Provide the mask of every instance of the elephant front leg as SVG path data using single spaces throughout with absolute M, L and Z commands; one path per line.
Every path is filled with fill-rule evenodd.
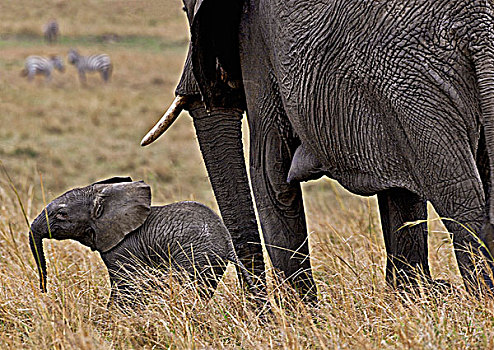
M 231 235 L 236 252 L 241 261 L 259 280 L 261 285 L 265 285 L 265 272 L 262 248 L 246 169 L 243 149 L 241 123 L 243 111 L 232 108 L 214 108 L 208 113 L 202 104 L 196 101 L 189 110 L 193 118 L 198 141 L 221 214 L 223 220 Z
M 112 253 L 103 253 L 101 256 L 107 268 L 109 276 L 111 290 L 109 299 L 107 305 L 107 309 L 113 305 L 123 308 L 135 308 L 136 304 L 139 300 L 141 296 L 141 289 L 135 284 L 140 278 L 139 270 L 140 266 L 134 261 L 130 264 L 124 264 L 120 261 L 116 260 Z
M 109 299 L 107 303 L 107 307 L 108 309 L 113 305 L 119 306 L 121 308 L 135 308 L 135 304 L 137 299 L 137 295 L 136 288 L 132 286 L 124 281 L 120 277 L 110 276 L 110 280 L 111 290 Z
M 301 190 L 299 183 L 288 184 L 287 177 L 293 155 L 299 143 L 292 135 L 290 125 L 282 125 L 271 119 L 265 123 L 258 119 L 254 118 L 250 121 L 251 143 L 250 163 L 252 183 L 259 216 L 266 246 L 274 268 L 282 273 L 305 298 L 315 301 L 317 292 L 314 281 L 312 276 L 305 216 Z
M 418 278 L 423 277 L 430 280 L 430 275 L 428 261 L 428 255 L 427 232 L 422 224 L 418 225 L 404 227 L 404 223 L 426 219 L 427 215 L 426 201 L 420 199 L 416 194 L 404 189 L 390 189 L 378 193 L 378 201 L 382 227 L 387 254 L 386 277 L 386 282 L 394 287 L 402 287 L 407 284 L 415 284 Z

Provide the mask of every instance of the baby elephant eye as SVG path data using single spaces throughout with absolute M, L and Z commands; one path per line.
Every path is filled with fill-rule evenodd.
M 68 219 L 68 213 L 63 211 L 61 211 L 56 214 L 56 219 L 60 220 L 64 220 Z
M 182 10 L 186 13 L 187 13 L 187 9 L 186 6 L 183 6 Z
M 102 215 L 103 211 L 103 207 L 102 205 L 98 203 L 95 208 L 94 214 L 95 218 L 99 218 Z

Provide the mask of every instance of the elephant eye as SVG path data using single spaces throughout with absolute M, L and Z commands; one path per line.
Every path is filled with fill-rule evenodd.
M 61 220 L 67 220 L 68 218 L 68 213 L 64 211 L 59 211 L 56 215 L 56 219 Z
M 186 6 L 183 6 L 182 10 L 186 13 L 187 13 L 187 9 Z
M 103 211 L 103 207 L 102 205 L 98 203 L 95 208 L 94 214 L 95 218 L 99 218 L 102 215 Z

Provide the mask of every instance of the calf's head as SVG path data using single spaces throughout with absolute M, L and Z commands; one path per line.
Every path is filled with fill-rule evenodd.
M 142 225 L 150 213 L 151 195 L 150 187 L 142 181 L 134 182 L 129 178 L 118 177 L 104 180 L 82 188 L 77 188 L 63 194 L 51 202 L 47 206 L 32 223 L 29 235 L 30 246 L 37 265 L 40 278 L 40 284 L 42 291 L 46 291 L 46 264 L 44 256 L 42 242 L 43 238 L 66 239 L 74 239 L 87 246 L 102 253 L 108 251 L 117 245 L 130 233 Z

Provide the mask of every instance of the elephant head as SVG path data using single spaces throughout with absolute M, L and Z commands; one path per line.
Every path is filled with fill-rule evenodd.
M 196 0 L 184 0 L 184 8 L 189 22 L 191 33 L 191 40 L 182 75 L 175 92 L 176 97 L 174 102 L 158 123 L 143 140 L 141 146 L 149 144 L 158 138 L 173 122 L 184 108 L 192 116 L 200 148 L 223 220 L 230 232 L 238 255 L 244 265 L 260 277 L 264 272 L 264 267 L 260 236 L 257 225 L 244 158 L 241 127 L 242 116 L 245 109 L 245 97 L 242 84 L 238 46 L 238 22 L 241 6 L 241 1 L 220 0 L 222 11 L 212 11 L 208 1 Z M 215 35 L 211 35 L 211 30 L 203 31 L 203 26 L 214 23 L 213 30 Z
M 32 223 L 29 236 L 30 246 L 38 268 L 41 291 L 46 292 L 46 265 L 42 242 L 43 238 L 52 238 L 60 240 L 73 239 L 101 253 L 109 251 L 121 242 L 125 236 L 142 225 L 150 213 L 151 196 L 150 187 L 142 181 L 134 182 L 129 178 L 122 178 L 118 177 L 106 180 L 81 188 L 74 189 L 63 194 L 51 202 L 47 206 Z

